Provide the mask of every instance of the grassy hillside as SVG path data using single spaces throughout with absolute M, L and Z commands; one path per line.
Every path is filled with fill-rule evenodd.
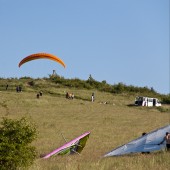
M 102 156 L 106 153 L 114 148 L 140 136 L 144 132 L 148 132 L 155 129 L 170 123 L 170 106 L 164 104 L 161 109 L 154 108 L 134 107 L 127 106 L 134 102 L 135 96 L 140 93 L 117 93 L 105 92 L 95 88 L 90 88 L 88 89 L 61 85 L 54 80 L 46 79 L 0 79 L 0 93 L 1 97 L 0 104 L 0 120 L 4 117 L 15 119 L 25 116 L 35 122 L 39 133 L 38 138 L 33 144 L 36 146 L 39 156 L 49 152 L 64 144 L 65 142 L 61 134 L 62 133 L 68 141 L 87 131 L 91 132 L 90 137 L 81 155 L 62 156 L 58 156 L 45 160 L 38 158 L 34 165 L 29 169 L 34 170 L 55 170 L 59 169 L 74 170 L 78 169 L 85 170 L 89 169 L 93 170 L 130 169 L 146 170 L 153 169 L 169 169 L 170 160 L 169 157 L 169 153 L 160 152 L 147 155 L 137 154 L 133 156 L 115 157 L 102 159 Z M 75 100 L 69 100 L 65 98 L 65 94 L 67 91 L 75 94 Z M 17 85 L 21 85 L 23 90 L 21 93 L 17 93 L 15 89 Z M 94 103 L 90 102 L 92 92 L 94 92 L 96 99 Z M 43 95 L 37 100 L 36 95 L 41 90 L 43 91 Z M 5 89 L 7 82 L 9 86 L 7 91 Z M 107 101 L 108 104 L 102 104 Z

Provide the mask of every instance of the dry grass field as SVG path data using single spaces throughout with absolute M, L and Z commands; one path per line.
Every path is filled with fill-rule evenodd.
M 43 95 L 38 100 L 36 97 L 36 90 L 29 90 L 17 93 L 13 90 L 0 92 L 1 99 L 0 102 L 0 121 L 4 117 L 15 119 L 19 119 L 22 117 L 26 117 L 35 122 L 39 134 L 37 139 L 33 144 L 37 149 L 39 156 L 48 153 L 64 144 L 65 142 L 61 134 L 62 133 L 68 141 L 73 139 L 85 132 L 90 131 L 91 133 L 86 145 L 81 155 L 59 156 L 54 157 L 44 160 L 39 157 L 29 169 L 32 170 L 125 170 L 152 170 L 150 169 L 159 170 L 168 170 L 170 166 L 170 153 L 161 152 L 148 154 L 149 155 L 138 154 L 120 157 L 102 158 L 103 155 L 114 148 L 138 137 L 144 132 L 148 132 L 155 129 L 166 125 L 170 123 L 170 112 L 161 112 L 156 108 L 132 107 L 128 106 L 128 104 L 133 104 L 135 96 L 130 96 L 127 94 L 115 95 L 103 92 L 88 90 L 82 90 L 62 88 L 56 88 L 51 86 L 47 91 L 51 93 L 46 93 L 44 88 Z M 75 100 L 70 100 L 65 98 L 66 91 L 73 92 L 75 95 Z M 90 100 L 92 91 L 93 93 L 94 91 L 96 100 L 93 104 Z M 170 108 L 170 106 L 164 106 L 162 107 Z M 109 104 L 102 104 L 107 101 Z

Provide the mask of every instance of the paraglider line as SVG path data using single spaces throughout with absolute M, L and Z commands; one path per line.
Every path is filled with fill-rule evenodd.
M 62 133 L 61 134 L 66 143 L 68 142 Z

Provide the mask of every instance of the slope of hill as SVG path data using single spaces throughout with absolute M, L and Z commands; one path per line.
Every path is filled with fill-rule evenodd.
M 67 85 L 58 82 L 58 84 L 55 79 L 31 79 L 25 78 L 23 79 L 1 79 L 0 82 L 1 97 L 0 104 L 0 120 L 4 117 L 16 119 L 24 116 L 27 117 L 36 123 L 39 134 L 38 138 L 34 143 L 38 151 L 39 156 L 49 152 L 59 147 L 65 143 L 61 135 L 61 132 L 68 141 L 87 131 L 91 132 L 90 137 L 81 155 L 62 156 L 58 156 L 45 160 L 44 160 L 39 157 L 35 163 L 30 169 L 43 169 L 49 170 L 56 169 L 65 169 L 69 170 L 82 169 L 102 170 L 119 169 L 168 169 L 170 163 L 169 154 L 163 152 L 146 155 L 136 154 L 138 155 L 103 159 L 102 157 L 106 152 L 139 136 L 144 132 L 148 132 L 152 130 L 168 124 L 170 123 L 170 117 L 169 113 L 170 107 L 169 105 L 162 105 L 164 112 L 162 112 L 156 108 L 136 107 L 129 107 L 128 105 L 133 103 L 135 96 L 140 93 L 126 93 L 124 92 L 120 93 L 106 92 L 99 89 L 90 87 L 86 88 L 71 86 L 67 80 Z M 75 97 L 73 100 L 66 99 L 65 96 L 66 92 L 74 93 Z M 15 91 L 17 85 L 22 86 L 22 92 L 18 93 Z M 95 102 L 91 103 L 91 95 L 93 91 L 95 94 Z M 41 90 L 43 94 L 39 99 L 35 96 Z M 7 82 L 9 86 L 7 90 L 5 90 Z M 158 94 L 152 93 L 160 97 L 162 96 Z

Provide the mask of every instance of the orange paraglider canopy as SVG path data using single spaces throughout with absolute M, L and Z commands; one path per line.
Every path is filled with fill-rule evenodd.
M 64 62 L 59 58 L 51 54 L 45 53 L 35 53 L 37 54 L 33 54 L 28 56 L 21 60 L 18 66 L 20 67 L 21 65 L 32 60 L 41 59 L 49 59 L 55 61 L 59 63 L 65 68 L 66 66 Z

